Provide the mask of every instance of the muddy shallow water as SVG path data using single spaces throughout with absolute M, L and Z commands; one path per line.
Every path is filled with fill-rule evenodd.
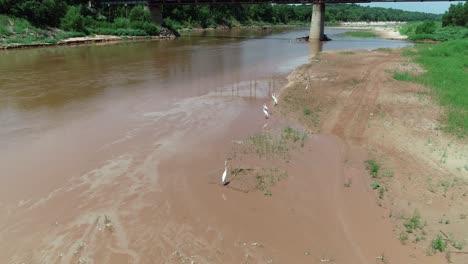
M 296 260 L 302 263 L 305 250 L 315 257 L 343 252 L 333 257 L 351 258 L 356 263 L 373 263 L 377 248 L 344 250 L 354 229 L 341 224 L 325 245 L 335 244 L 334 240 L 347 237 L 348 241 L 329 251 L 307 237 L 293 241 L 311 221 L 324 222 L 309 212 L 307 205 L 311 204 L 311 211 L 325 209 L 326 217 L 336 217 L 324 204 L 333 192 L 316 196 L 321 203 L 314 204 L 306 189 L 299 193 L 297 207 L 299 217 L 285 213 L 288 207 L 271 202 L 304 186 L 296 182 L 288 183 L 293 186 L 271 199 L 257 193 L 245 195 L 223 189 L 216 184 L 233 142 L 262 131 L 265 123 L 260 105 L 269 101 L 270 92 L 278 91 L 285 83 L 285 77 L 292 69 L 308 61 L 316 50 L 305 43 L 296 43 L 293 39 L 306 35 L 306 30 L 283 30 L 269 31 L 246 30 L 196 33 L 173 41 L 146 42 L 9 51 L 0 54 L 0 246 L 0 263 L 153 263 L 188 263 L 192 259 L 200 263 L 238 263 L 248 256 L 255 256 L 253 262 L 276 260 L 281 261 Z M 341 145 L 332 138 L 318 138 L 311 140 L 313 163 L 297 158 L 298 167 L 285 166 L 293 171 L 290 179 L 301 179 L 300 168 L 316 170 L 311 180 L 323 180 L 318 175 L 330 175 L 331 182 L 324 180 L 325 185 L 335 182 L 336 172 L 327 170 L 342 161 Z M 324 44 L 323 49 L 366 49 L 406 46 L 405 42 L 376 39 L 347 39 L 336 36 L 341 30 L 330 30 L 327 34 L 335 40 Z M 277 219 L 270 225 L 262 225 L 262 210 L 268 215 Z M 283 124 L 273 115 L 266 127 Z M 375 241 L 363 235 L 363 245 L 370 245 Z M 387 227 L 386 234 L 391 236 L 389 222 L 375 227 Z M 393 252 L 400 249 L 393 241 L 388 248 Z M 355 199 L 372 203 L 367 195 Z M 243 243 L 250 243 L 255 249 L 243 248 Z M 330 223 L 339 223 L 344 218 L 334 218 Z M 375 211 L 370 219 L 377 219 L 379 212 Z M 344 206 L 335 200 L 330 206 Z M 262 243 L 260 251 L 253 243 Z M 331 191 L 338 185 L 330 184 Z M 237 206 L 240 210 L 228 210 Z

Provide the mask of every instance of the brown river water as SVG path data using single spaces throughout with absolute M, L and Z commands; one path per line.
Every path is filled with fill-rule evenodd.
M 324 245 L 305 234 L 301 227 L 309 225 L 306 220 L 321 221 L 303 209 L 320 210 L 299 183 L 292 185 L 298 193 L 297 214 L 284 215 L 281 211 L 296 200 L 284 193 L 272 198 L 283 199 L 276 202 L 260 194 L 246 195 L 229 191 L 217 185 L 232 142 L 262 131 L 265 120 L 261 109 L 263 103 L 269 102 L 271 92 L 279 92 L 286 82 L 285 77 L 296 67 L 309 61 L 316 51 L 316 47 L 293 40 L 307 34 L 307 30 L 295 28 L 269 31 L 243 30 L 198 32 L 172 41 L 126 42 L 109 45 L 97 45 L 6 51 L 0 54 L 0 263 L 248 263 L 290 263 L 316 263 L 321 253 L 349 259 L 348 263 L 375 263 L 375 257 L 368 258 L 374 241 L 363 239 L 362 244 L 370 247 L 361 251 L 355 244 L 348 255 L 346 246 L 354 231 L 345 227 L 362 220 L 351 215 L 352 222 L 345 221 L 349 207 L 344 207 L 339 216 L 326 222 L 332 228 L 341 226 L 331 233 L 318 230 Z M 343 147 L 336 140 L 325 135 L 313 138 L 309 145 L 321 151 L 312 155 L 314 163 L 299 157 L 297 162 L 310 170 L 333 175 L 324 164 L 338 164 Z M 330 30 L 326 33 L 335 40 L 322 45 L 324 50 L 393 48 L 410 45 L 406 42 L 377 39 L 342 38 L 336 35 L 344 30 Z M 331 195 L 325 189 L 314 196 L 322 202 L 339 197 Z M 390 242 L 389 250 L 401 250 L 399 245 Z M 324 216 L 335 217 L 328 207 L 323 212 Z M 307 262 L 308 251 L 313 255 L 314 262 Z M 376 212 L 371 224 L 381 218 Z M 336 249 L 324 246 L 336 243 Z M 330 206 L 344 206 L 333 201 Z M 384 234 L 392 235 L 390 228 Z M 276 222 L 268 223 L 273 216 Z M 348 242 L 337 243 L 341 238 Z

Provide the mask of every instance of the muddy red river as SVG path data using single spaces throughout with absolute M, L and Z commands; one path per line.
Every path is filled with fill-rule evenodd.
M 390 222 L 384 217 L 390 213 L 378 206 L 363 176 L 366 172 L 361 164 L 366 155 L 330 135 L 310 134 L 304 146 L 290 153 L 288 163 L 280 159 L 260 160 L 253 155 L 235 149 L 251 135 L 298 125 L 290 123 L 273 110 L 270 120 L 265 120 L 262 111 L 263 102 L 273 108 L 269 94 L 282 91 L 288 73 L 311 58 L 316 49 L 293 39 L 306 35 L 306 30 L 289 29 L 269 31 L 252 30 L 196 33 L 173 41 L 146 42 L 9 51 L 0 54 L 0 263 L 334 263 L 375 263 L 389 256 L 393 263 L 433 263 L 422 254 L 400 244 Z M 236 166 L 274 166 L 288 172 L 288 177 L 272 187 L 273 196 L 258 191 L 245 192 L 219 184 L 226 158 L 230 174 Z M 408 43 L 378 39 L 352 40 L 336 37 L 335 42 L 324 44 L 324 49 L 399 47 Z M 346 193 L 343 186 L 350 177 L 360 192 Z M 333 37 L 339 30 L 328 32 Z

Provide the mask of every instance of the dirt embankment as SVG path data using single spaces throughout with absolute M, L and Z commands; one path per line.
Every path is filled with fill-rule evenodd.
M 379 51 L 335 52 L 324 53 L 312 63 L 302 66 L 289 76 L 289 84 L 282 94 L 282 113 L 305 124 L 311 131 L 322 134 L 335 135 L 342 139 L 348 146 L 366 150 L 368 159 L 372 160 L 368 166 L 374 173 L 374 177 L 368 176 L 366 185 L 372 185 L 378 205 L 389 211 L 387 216 L 394 224 L 394 236 L 399 238 L 401 243 L 427 254 L 440 254 L 438 245 L 441 245 L 447 260 L 453 263 L 468 263 L 468 257 L 465 246 L 468 242 L 468 183 L 468 143 L 466 139 L 458 139 L 444 133 L 440 129 L 443 124 L 443 109 L 438 105 L 430 89 L 414 83 L 398 81 L 392 78 L 392 71 L 407 71 L 417 74 L 424 71 L 401 56 L 401 50 L 383 50 Z M 349 179 L 350 192 L 355 192 L 353 179 Z

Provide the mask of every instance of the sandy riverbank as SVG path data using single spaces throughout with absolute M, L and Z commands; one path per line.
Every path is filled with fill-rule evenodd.
M 374 31 L 375 32 L 385 39 L 396 40 L 406 40 L 407 36 L 400 34 L 399 30 L 399 26 L 406 23 L 404 22 L 343 22 L 338 26 L 333 26 L 329 28 L 343 29 L 362 30 Z
M 438 236 L 448 241 L 447 256 L 453 263 L 467 263 L 468 259 L 459 246 L 468 243 L 468 230 L 466 221 L 466 209 L 468 205 L 468 170 L 464 169 L 468 152 L 468 145 L 466 140 L 455 138 L 440 131 L 440 118 L 443 110 L 436 102 L 430 89 L 417 84 L 398 81 L 392 78 L 392 72 L 403 71 L 420 74 L 423 70 L 401 55 L 401 50 L 329 52 L 321 54 L 315 62 L 301 67 L 289 76 L 289 85 L 282 95 L 283 104 L 281 110 L 283 114 L 304 124 L 312 131 L 317 133 L 338 136 L 348 146 L 354 146 L 367 152 L 367 159 L 371 159 L 382 165 L 377 178 L 371 178 L 367 172 L 364 182 L 368 186 L 376 182 L 380 187 L 375 190 L 376 203 L 389 213 L 384 217 L 391 220 L 394 225 L 394 236 L 409 248 L 414 248 L 418 251 L 434 254 L 431 243 Z M 354 186 L 355 178 L 349 177 L 350 192 L 360 192 Z M 417 228 L 409 224 L 411 219 L 417 219 Z M 306 116 L 303 109 L 309 109 L 311 114 Z

